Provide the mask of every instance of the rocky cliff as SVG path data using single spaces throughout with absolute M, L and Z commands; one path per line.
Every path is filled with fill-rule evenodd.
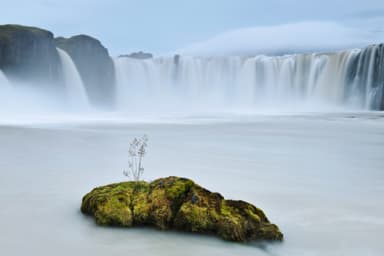
M 92 37 L 85 35 L 78 35 L 67 39 L 62 37 L 55 38 L 55 42 L 57 46 L 67 52 L 71 57 L 76 66 L 85 85 L 89 98 L 93 104 L 101 105 L 109 105 L 113 104 L 115 92 L 114 87 L 115 82 L 114 75 L 114 67 L 113 62 L 107 50 L 100 42 L 100 41 Z
M 380 110 L 384 110 L 384 44 L 380 44 L 379 47 L 378 52 L 376 55 L 375 62 L 374 64 L 376 68 L 375 68 L 373 76 L 373 87 L 376 88 L 381 88 L 381 92 L 378 90 L 378 96 L 381 93 L 381 106 Z M 380 99 L 380 97 L 377 98 Z
M 61 62 L 55 46 L 54 37 L 52 33 L 48 31 L 39 28 L 16 25 L 2 25 L 0 28 L 0 69 L 6 74 L 9 79 L 20 82 L 28 82 L 28 84 L 35 84 L 49 86 L 57 85 L 61 77 Z

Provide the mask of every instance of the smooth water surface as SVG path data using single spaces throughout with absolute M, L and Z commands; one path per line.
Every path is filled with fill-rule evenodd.
M 215 119 L 203 119 L 199 118 L 161 122 L 129 123 L 107 122 L 36 124 L 0 127 L 0 246 L 2 255 L 240 255 L 311 255 L 383 255 L 384 245 L 381 241 L 384 227 L 384 115 L 379 113 L 351 113 L 347 114 L 310 114 L 290 116 L 247 116 L 239 118 Z M 285 241 L 280 244 L 235 244 L 212 237 L 136 228 L 132 229 L 104 228 L 96 226 L 93 220 L 82 215 L 79 210 L 82 196 L 96 186 L 123 180 L 122 170 L 127 167 L 127 152 L 130 140 L 145 133 L 149 136 L 148 154 L 145 159 L 145 180 L 152 180 L 159 177 L 174 175 L 189 177 L 208 189 L 221 192 L 227 198 L 246 200 L 262 208 L 271 221 L 279 225 L 285 236 Z

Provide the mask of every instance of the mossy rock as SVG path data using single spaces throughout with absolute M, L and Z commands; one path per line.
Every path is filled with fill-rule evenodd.
M 150 183 L 141 181 L 136 183 L 132 181 L 113 184 L 96 188 L 84 196 L 82 201 L 81 210 L 84 214 L 94 216 L 97 224 L 111 226 L 121 226 L 126 227 L 150 225 L 163 230 L 168 229 L 201 233 L 216 234 L 224 239 L 232 241 L 243 242 L 258 240 L 270 240 L 281 241 L 283 236 L 278 227 L 270 222 L 262 210 L 249 203 L 243 201 L 225 200 L 220 194 L 211 192 L 196 184 L 190 179 L 176 177 L 160 178 Z

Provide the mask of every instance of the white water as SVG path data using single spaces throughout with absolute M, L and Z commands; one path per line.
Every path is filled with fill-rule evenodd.
M 9 81 L 1 69 L 0 71 L 0 91 L 2 92 L 12 90 L 12 86 Z
M 62 64 L 63 75 L 64 77 L 64 81 L 69 102 L 70 102 L 70 107 L 73 107 L 83 109 L 88 109 L 90 106 L 86 90 L 83 83 L 80 75 L 74 63 L 71 58 L 64 50 L 57 48 Z
M 363 50 L 357 49 L 327 54 L 307 54 L 270 57 L 266 56 L 246 57 L 164 57 L 143 60 L 130 58 L 115 58 L 115 63 L 117 87 L 117 104 L 120 110 L 132 110 L 136 111 L 145 109 L 156 110 L 226 110 L 230 109 L 249 110 L 267 109 L 274 108 L 308 111 L 316 109 L 342 108 L 347 109 L 378 109 L 382 95 L 381 88 L 374 87 L 374 71 L 378 69 L 374 61 L 376 56 L 379 52 L 379 46 L 372 46 Z M 355 76 L 351 75 L 355 71 Z
M 243 57 L 239 56 L 221 57 L 199 57 L 185 56 L 163 57 L 143 60 L 123 57 L 114 59 L 116 79 L 115 87 L 111 85 L 111 90 L 116 90 L 116 112 L 127 112 L 131 115 L 136 114 L 167 114 L 216 113 L 247 113 L 318 112 L 376 110 L 383 108 L 384 82 L 384 47 L 376 45 L 361 49 L 356 49 L 334 53 L 289 55 L 281 56 L 267 56 Z M 4 75 L 0 72 L 0 85 L 14 90 L 10 95 L 3 91 L 2 95 L 9 101 L 9 105 L 19 99 L 38 109 L 46 109 L 46 105 L 52 105 L 52 109 L 59 107 L 60 111 L 87 111 L 91 110 L 86 88 L 76 67 L 70 56 L 63 50 L 57 48 L 62 64 L 62 71 L 65 88 L 64 93 L 60 90 L 53 97 L 38 89 L 34 85 L 19 87 L 18 91 L 10 87 Z M 27 116 L 31 114 L 30 108 L 25 108 Z M 94 90 L 90 84 L 89 90 Z

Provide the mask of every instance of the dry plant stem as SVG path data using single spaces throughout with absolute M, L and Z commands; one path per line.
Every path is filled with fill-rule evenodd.
M 143 159 L 145 155 L 146 151 L 147 143 L 148 139 L 146 135 L 144 135 L 141 139 L 134 138 L 130 145 L 129 151 L 128 170 L 123 170 L 123 174 L 131 179 L 135 181 L 139 181 L 141 178 L 143 174 L 144 170 L 143 163 Z

